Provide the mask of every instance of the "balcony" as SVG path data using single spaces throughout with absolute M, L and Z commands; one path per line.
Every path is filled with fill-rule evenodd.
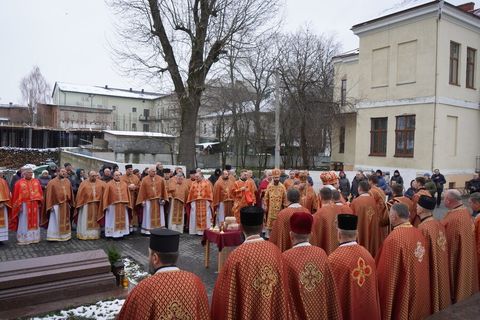
M 139 117 L 139 121 L 158 121 L 167 120 L 171 120 L 171 118 L 166 118 L 158 116 L 150 115 L 146 116 L 144 115 L 140 115 Z

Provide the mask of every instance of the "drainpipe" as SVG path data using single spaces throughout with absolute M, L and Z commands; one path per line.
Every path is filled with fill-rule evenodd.
M 432 149 L 431 166 L 431 170 L 433 173 L 435 163 L 434 162 L 435 156 L 436 134 L 436 119 L 438 100 L 438 61 L 439 49 L 438 51 L 439 43 L 438 45 L 439 39 L 439 27 L 440 21 L 442 17 L 442 13 L 444 4 L 444 0 L 441 0 L 438 5 L 438 15 L 436 21 L 436 33 L 435 56 L 436 54 L 435 62 L 435 66 L 434 89 L 434 99 L 433 122 L 433 131 L 432 129 L 433 134 Z

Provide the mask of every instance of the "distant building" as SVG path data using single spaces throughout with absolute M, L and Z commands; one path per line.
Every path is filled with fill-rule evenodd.
M 414 171 L 418 174 L 438 168 L 447 175 L 452 187 L 462 187 L 465 180 L 470 179 L 473 172 L 480 169 L 480 103 L 478 53 L 480 46 L 480 22 L 479 11 L 474 9 L 474 3 L 469 3 L 458 7 L 443 1 L 434 1 L 352 26 L 352 30 L 359 38 L 359 50 L 334 57 L 336 90 L 337 100 L 342 103 L 343 114 L 335 128 L 332 139 L 332 161 L 348 169 L 371 169 L 382 168 L 392 171 L 396 169 Z

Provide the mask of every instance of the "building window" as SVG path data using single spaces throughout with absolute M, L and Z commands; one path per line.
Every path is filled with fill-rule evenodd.
M 149 115 L 149 109 L 144 109 L 143 116 L 144 114 L 145 119 L 148 119 Z
M 409 115 L 405 116 L 396 116 L 395 145 L 395 157 L 413 157 L 414 153 L 414 146 L 415 124 L 415 115 Z
M 203 134 L 206 134 L 207 132 L 207 126 L 204 122 L 203 127 Z
M 116 128 L 116 124 L 117 123 L 113 122 L 113 126 L 112 124 L 114 130 L 118 129 Z
M 341 82 L 341 93 L 340 102 L 341 106 L 345 106 L 346 104 L 346 96 L 347 90 L 346 92 L 347 81 L 346 79 L 342 79 Z
M 132 123 L 132 131 L 137 131 L 136 123 Z
M 459 44 L 452 41 L 450 43 L 450 58 L 449 79 L 449 83 L 455 85 L 459 85 L 458 78 L 459 62 L 460 48 L 460 44 Z
M 112 110 L 116 110 L 116 106 L 112 106 Z
M 339 145 L 339 153 L 344 153 L 345 147 L 345 127 L 343 126 L 341 127 L 340 128 Z
M 386 117 L 384 118 L 371 118 L 371 135 L 370 156 L 386 156 L 387 142 L 387 124 L 388 118 Z
M 149 132 L 149 124 L 143 124 L 143 132 Z
M 475 89 L 475 75 L 476 53 L 476 49 L 470 48 L 468 46 L 467 51 L 467 56 L 466 77 L 466 87 L 468 88 Z
M 136 113 L 137 112 L 137 108 L 136 107 L 132 107 L 132 113 Z

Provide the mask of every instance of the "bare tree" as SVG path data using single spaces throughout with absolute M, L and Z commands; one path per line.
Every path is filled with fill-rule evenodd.
M 307 27 L 293 34 L 286 35 L 281 39 L 278 66 L 283 94 L 283 101 L 285 105 L 283 116 L 289 119 L 299 131 L 297 138 L 292 136 L 291 128 L 287 129 L 288 138 L 290 145 L 285 145 L 291 148 L 298 144 L 303 167 L 307 168 L 311 166 L 314 155 L 324 151 L 328 144 L 329 130 L 334 117 L 338 112 L 338 105 L 333 101 L 334 71 L 332 59 L 338 51 L 338 45 L 331 37 L 319 36 L 312 33 Z
M 152 78 L 160 78 L 167 71 L 179 101 L 181 119 L 180 124 L 179 151 L 178 162 L 191 168 L 194 166 L 195 149 L 195 137 L 198 114 L 206 78 L 212 67 L 224 51 L 227 43 L 234 41 L 236 46 L 240 47 L 244 45 L 243 40 L 249 35 L 265 28 L 270 20 L 277 16 L 280 0 L 186 0 L 182 1 L 170 0 L 109 0 L 121 19 L 123 27 L 118 30 L 122 41 L 115 51 L 116 56 L 125 67 L 137 75 L 145 72 Z
M 30 117 L 29 121 L 32 125 L 36 125 L 36 119 L 37 107 L 39 103 L 46 103 L 50 102 L 50 98 L 51 88 L 42 74 L 38 66 L 34 66 L 28 75 L 23 78 L 20 83 L 20 89 L 22 97 L 23 102 L 27 105 L 29 109 Z

